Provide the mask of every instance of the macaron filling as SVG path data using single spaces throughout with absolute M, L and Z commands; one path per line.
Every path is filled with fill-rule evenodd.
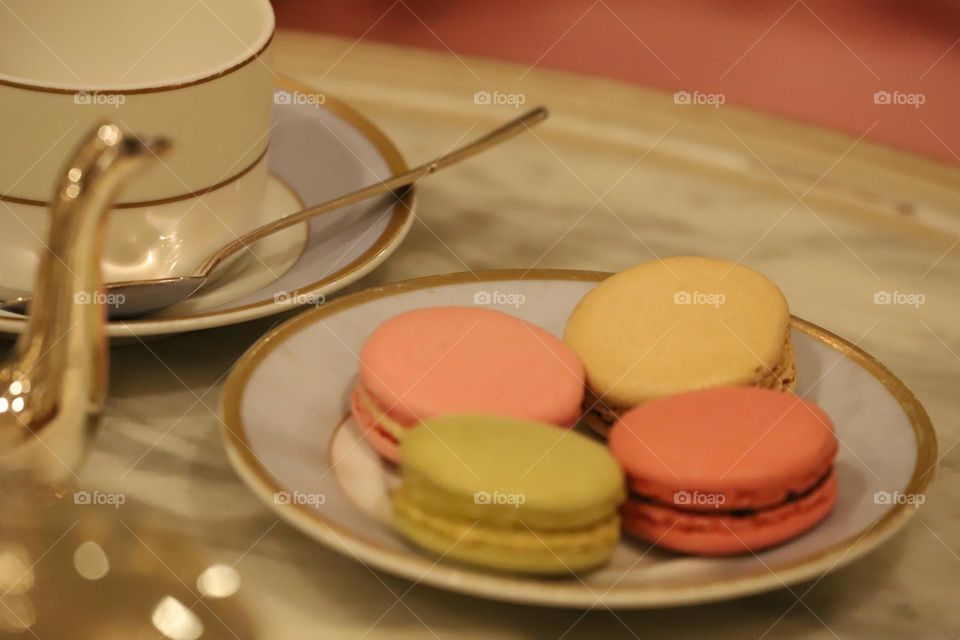
M 797 491 L 790 491 L 781 501 L 770 504 L 765 503 L 761 506 L 749 507 L 748 499 L 743 496 L 736 502 L 739 506 L 730 507 L 727 498 L 727 494 L 717 494 L 701 491 L 679 491 L 675 493 L 673 501 L 667 501 L 634 491 L 632 485 L 628 495 L 628 502 L 636 504 L 649 505 L 673 511 L 700 515 L 748 518 L 779 509 L 792 503 L 800 502 L 817 491 L 831 480 L 834 473 L 832 466 L 813 483 Z M 678 495 L 688 496 L 701 495 L 707 495 L 717 497 L 711 502 L 712 506 L 680 501 L 676 499 Z
M 835 473 L 831 470 L 817 483 L 801 493 L 792 495 L 776 506 L 756 509 L 686 509 L 657 502 L 631 492 L 623 511 L 624 530 L 665 548 L 680 552 L 704 555 L 726 555 L 761 550 L 786 542 L 819 524 L 831 511 L 836 500 L 837 486 Z
M 780 358 L 773 368 L 757 367 L 758 379 L 754 386 L 761 388 L 782 391 L 793 391 L 796 386 L 797 375 L 793 348 L 789 329 L 785 338 L 784 345 Z
M 353 394 L 352 403 L 361 421 L 366 423 L 359 426 L 365 431 L 372 429 L 391 442 L 396 444 L 401 441 L 405 432 L 414 425 L 407 425 L 402 423 L 385 408 L 379 406 L 374 400 L 362 387 L 357 386 Z
M 630 477 L 627 482 L 630 496 L 642 501 L 687 511 L 702 511 L 706 513 L 717 513 L 719 506 L 728 511 L 753 512 L 768 508 L 774 508 L 808 493 L 824 482 L 832 472 L 836 447 L 829 459 L 819 466 L 806 473 L 799 474 L 789 484 L 779 485 L 765 485 L 761 484 L 751 487 L 713 487 L 702 485 L 696 489 L 680 489 L 646 478 Z M 710 504 L 717 504 L 700 509 L 696 504 L 677 503 L 677 494 L 714 496 L 718 498 Z
M 521 523 L 515 526 L 506 526 L 427 512 L 402 492 L 395 496 L 394 505 L 395 513 L 402 523 L 429 530 L 432 534 L 464 546 L 495 546 L 510 552 L 543 552 L 546 547 L 555 552 L 568 551 L 588 551 L 608 548 L 619 540 L 620 530 L 620 517 L 609 513 L 601 520 L 579 528 L 561 529 L 537 529 Z

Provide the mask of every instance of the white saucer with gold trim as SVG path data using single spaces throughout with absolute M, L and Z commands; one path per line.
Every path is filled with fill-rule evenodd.
M 261 338 L 233 368 L 222 398 L 225 446 L 235 470 L 270 510 L 314 539 L 364 564 L 418 582 L 486 598 L 549 606 L 631 608 L 670 606 L 720 600 L 775 589 L 826 574 L 874 549 L 908 521 L 924 494 L 936 463 L 936 440 L 929 418 L 915 397 L 889 370 L 860 349 L 823 329 L 797 318 L 792 325 L 799 379 L 798 392 L 821 405 L 833 418 L 842 444 L 836 466 L 840 494 L 834 512 L 821 525 L 801 537 L 760 554 L 726 558 L 699 558 L 674 554 L 624 539 L 605 568 L 575 577 L 548 579 L 483 571 L 429 555 L 407 544 L 391 527 L 389 494 L 397 479 L 395 470 L 381 462 L 348 416 L 348 399 L 357 376 L 357 354 L 369 334 L 386 319 L 408 310 L 431 306 L 508 302 L 494 307 L 560 334 L 572 308 L 606 273 L 538 270 L 470 273 L 422 278 L 345 296 L 290 320 Z
M 373 270 L 396 249 L 412 225 L 415 189 L 409 189 L 399 201 L 389 196 L 350 206 L 280 232 L 258 242 L 248 254 L 226 267 L 198 295 L 143 319 L 110 322 L 108 332 L 113 339 L 166 335 L 233 324 L 275 314 L 322 300 Z M 388 137 L 352 108 L 308 86 L 284 79 L 278 81 L 268 159 L 271 174 L 261 208 L 264 223 L 367 185 L 407 169 L 404 159 Z M 0 311 L 0 333 L 15 334 L 23 330 L 26 321 L 20 315 Z M 0 273 L 0 291 L 5 287 Z M 8 291 L 4 297 L 15 297 Z

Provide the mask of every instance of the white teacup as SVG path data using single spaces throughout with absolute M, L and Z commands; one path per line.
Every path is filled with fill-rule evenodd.
M 0 13 L 8 13 L 0 22 L 0 210 L 0 288 L 27 290 L 49 226 L 46 206 L 64 162 L 81 137 L 99 121 L 109 120 L 132 132 L 170 137 L 175 150 L 121 193 L 110 219 L 103 274 L 108 281 L 148 279 L 188 274 L 210 252 L 260 223 L 259 212 L 267 177 L 267 150 L 274 75 L 267 63 L 274 28 L 274 16 L 268 0 L 101 0 L 94 2 L 64 2 L 60 0 L 5 0 Z

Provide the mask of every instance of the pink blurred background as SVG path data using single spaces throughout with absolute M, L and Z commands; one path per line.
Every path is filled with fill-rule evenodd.
M 340 1 L 274 0 L 281 28 L 306 30 L 480 56 L 607 77 L 668 90 L 723 94 L 727 102 L 814 123 L 953 163 L 960 163 L 960 80 L 960 3 L 946 0 L 725 0 L 462 0 L 386 0 Z M 889 104 L 875 102 L 875 92 L 886 92 Z

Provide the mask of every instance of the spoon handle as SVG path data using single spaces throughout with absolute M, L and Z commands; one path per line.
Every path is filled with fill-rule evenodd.
M 201 264 L 195 275 L 199 277 L 206 277 L 228 257 L 269 235 L 312 218 L 370 198 L 410 186 L 437 171 L 478 154 L 511 138 L 546 119 L 549 113 L 545 107 L 538 107 L 495 129 L 470 143 L 423 164 L 379 182 L 289 215 L 257 228 L 240 236 L 211 255 Z

